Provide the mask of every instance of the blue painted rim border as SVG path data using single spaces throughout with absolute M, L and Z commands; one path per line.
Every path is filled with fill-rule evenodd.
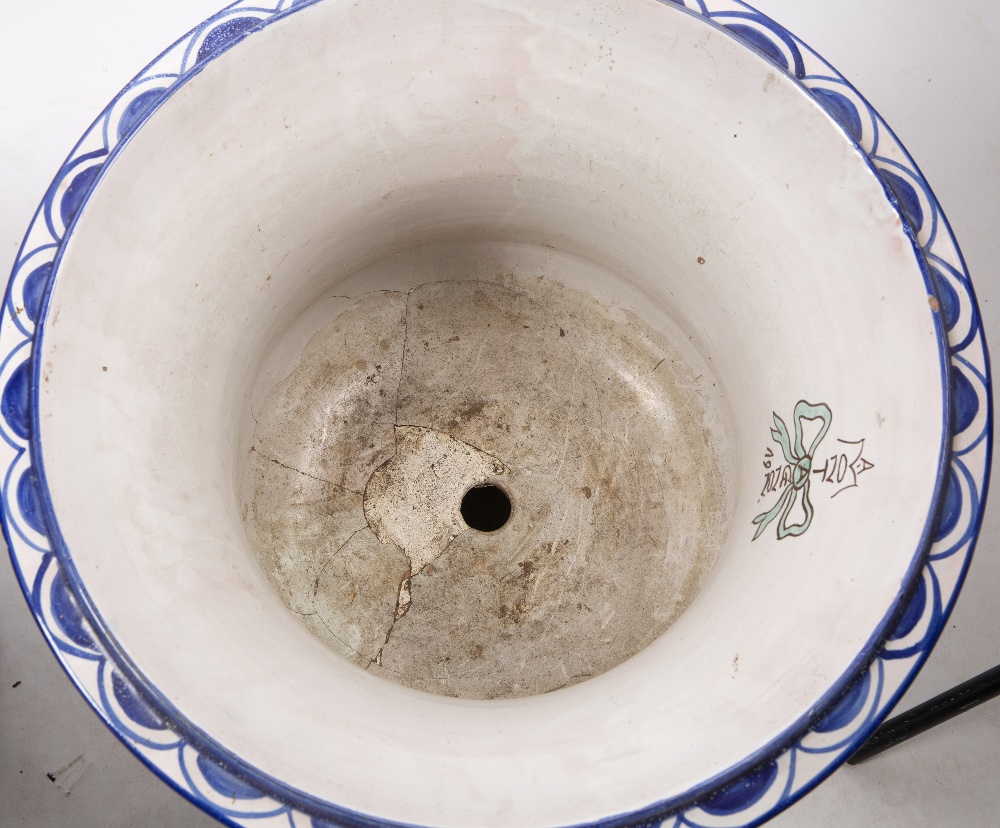
M 286 812 L 290 825 L 308 824 L 298 819 L 314 813 L 319 819 L 310 821 L 317 826 L 328 824 L 379 826 L 395 824 L 340 809 L 296 791 L 246 765 L 217 745 L 205 734 L 198 732 L 164 701 L 118 648 L 88 598 L 59 535 L 52 505 L 46 493 L 40 461 L 41 453 L 37 440 L 37 378 L 38 366 L 34 364 L 34 380 L 31 384 L 29 457 L 34 458 L 33 466 L 45 519 L 55 552 L 40 550 L 47 555 L 30 587 L 21 566 L 22 559 L 15 550 L 19 540 L 27 540 L 10 508 L 12 492 L 16 489 L 16 497 L 20 499 L 21 485 L 28 472 L 22 473 L 17 483 L 13 485 L 13 473 L 27 446 L 8 442 L 19 453 L 8 469 L 3 486 L 3 525 L 19 580 L 39 624 L 70 676 L 113 731 L 155 771 L 169 783 L 196 804 L 229 824 L 243 825 L 264 817 Z M 795 774 L 789 773 L 780 801 L 762 813 L 751 813 L 776 784 L 773 778 L 762 788 L 758 780 L 770 778 L 761 772 L 774 766 L 777 759 L 791 752 L 793 768 L 797 746 L 801 747 L 813 729 L 822 724 L 852 692 L 864 682 L 885 652 L 884 645 L 901 617 L 905 620 L 912 595 L 920 595 L 921 577 L 927 572 L 934 554 L 931 533 L 939 519 L 938 510 L 946 505 L 947 493 L 943 489 L 948 471 L 955 472 L 949 444 L 959 436 L 951 433 L 944 435 L 941 464 L 932 513 L 928 517 L 924 532 L 924 540 L 894 608 L 879 627 L 870 643 L 847 672 L 816 706 L 814 714 L 803 719 L 752 757 L 680 798 L 655 804 L 640 811 L 592 823 L 596 826 L 641 825 L 664 822 L 678 826 L 702 825 L 700 814 L 709 814 L 712 824 L 741 825 L 759 824 L 792 802 L 824 778 L 860 745 L 902 693 L 928 654 L 953 604 L 970 560 L 973 542 L 981 524 L 992 444 L 992 401 L 989 392 L 989 362 L 978 321 L 979 315 L 965 266 L 942 212 L 927 187 L 926 198 L 934 209 L 936 223 L 930 241 L 922 244 L 919 239 L 923 227 L 915 227 L 896 191 L 879 171 L 880 155 L 859 145 L 849 126 L 840 121 L 840 125 L 873 170 L 881 176 L 887 197 L 900 214 L 913 244 L 930 293 L 942 298 L 926 261 L 934 261 L 933 244 L 939 226 L 944 228 L 957 256 L 957 271 L 974 319 L 970 334 L 959 346 L 947 341 L 939 314 L 935 316 L 943 346 L 944 371 L 949 372 L 944 381 L 945 422 L 949 424 L 953 409 L 952 390 L 954 384 L 954 360 L 961 360 L 968 369 L 977 371 L 983 393 L 976 395 L 980 408 L 985 401 L 986 421 L 983 433 L 971 446 L 964 449 L 966 453 L 978 448 L 984 456 L 984 473 L 977 491 L 969 474 L 970 493 L 978 495 L 970 510 L 965 532 L 964 559 L 954 586 L 944 607 L 933 604 L 937 611 L 933 623 L 915 651 L 916 658 L 910 671 L 883 700 L 876 715 L 869 716 L 837 750 L 837 758 L 797 787 L 793 785 Z M 49 278 L 42 311 L 33 334 L 20 324 L 12 293 L 20 277 L 23 290 L 26 265 L 39 250 L 30 247 L 29 241 L 36 226 L 43 218 L 56 242 L 44 247 L 54 247 L 56 251 L 51 272 L 56 273 L 62 248 L 71 233 L 75 221 L 71 221 L 62 237 L 53 225 L 52 204 L 57 187 L 69 178 L 69 173 L 90 161 L 103 158 L 101 169 L 85 182 L 87 186 L 76 207 L 76 216 L 98 182 L 104 167 L 128 142 L 128 137 L 181 85 L 199 72 L 209 62 L 253 32 L 319 0 L 290 2 L 283 0 L 270 8 L 239 2 L 215 15 L 161 55 L 121 93 L 95 123 L 85 138 L 104 122 L 105 152 L 80 152 L 84 145 L 83 140 L 59 173 L 37 214 L 20 253 L 5 295 L 5 325 L 14 324 L 27 338 L 29 346 L 33 337 L 37 346 L 53 279 Z M 112 710 L 105 693 L 94 694 L 73 670 L 58 633 L 65 632 L 66 618 L 51 618 L 41 609 L 39 595 L 42 579 L 52 562 L 63 570 L 58 575 L 65 579 L 76 612 L 82 612 L 82 617 L 69 620 L 70 626 L 85 624 L 92 638 L 96 636 L 101 646 L 91 650 L 101 662 L 102 672 L 106 661 L 111 661 L 113 673 L 128 675 L 129 688 L 136 701 L 153 709 L 160 723 L 169 722 L 185 743 L 179 750 L 183 753 L 185 747 L 196 746 L 199 755 L 207 757 L 223 773 L 214 780 L 223 786 L 241 781 L 260 792 L 266 792 L 261 796 L 237 796 L 233 799 L 256 801 L 274 796 L 275 808 L 255 809 L 255 814 L 223 807 L 198 792 L 190 774 L 185 770 L 182 780 L 170 775 L 147 754 L 138 749 L 135 728 L 122 722 Z M 743 42 L 763 57 L 787 72 L 816 97 L 815 90 L 806 83 L 805 57 L 812 58 L 829 67 L 813 52 L 776 24 L 744 4 L 730 0 L 710 4 L 696 0 L 687 11 L 705 18 L 710 24 Z M 131 131 L 110 148 L 107 131 L 110 114 L 123 95 L 143 81 L 161 76 L 148 74 L 167 56 L 183 48 L 182 67 L 200 41 L 202 52 L 206 41 L 211 44 L 204 57 L 173 78 L 166 92 L 129 127 Z M 876 124 L 894 141 L 892 134 L 855 89 L 830 69 L 830 77 L 863 102 Z M 978 342 L 982 347 L 982 370 L 962 355 Z M 926 186 L 915 165 L 900 145 L 903 160 L 901 167 Z M 4 367 L 23 350 L 26 343 L 22 340 L 4 358 Z M 730 802 L 739 806 L 735 810 L 718 807 L 720 798 L 726 801 L 727 795 Z M 251 19 L 254 15 L 258 23 L 233 25 L 235 21 Z M 680 0 L 667 0 L 677 7 L 686 8 Z M 733 793 L 740 790 L 751 793 L 741 798 Z M 878 688 L 881 693 L 885 684 L 880 674 Z M 949 355 L 953 361 L 951 369 L 946 363 Z M 213 49 L 212 37 L 216 35 Z

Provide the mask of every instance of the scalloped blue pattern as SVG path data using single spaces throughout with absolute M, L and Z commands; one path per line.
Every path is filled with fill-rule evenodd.
M 143 689 L 144 679 L 113 646 L 103 646 L 101 619 L 74 590 L 47 533 L 42 506 L 45 494 L 31 460 L 31 359 L 45 292 L 62 244 L 101 169 L 121 141 L 144 121 L 171 88 L 185 81 L 205 62 L 254 32 L 317 0 L 288 0 L 259 4 L 241 0 L 211 17 L 158 57 L 113 100 L 76 146 L 48 190 L 27 233 L 7 287 L 0 326 L 0 456 L 3 528 L 23 591 L 48 642 L 77 687 L 106 723 L 150 768 L 191 801 L 228 825 L 307 828 L 388 824 L 309 798 L 249 767 L 186 726 L 176 711 L 161 708 Z M 808 46 L 770 19 L 737 0 L 662 0 L 718 25 L 799 81 L 861 147 L 894 195 L 926 259 L 935 286 L 950 349 L 953 397 L 953 430 L 947 479 L 931 548 L 920 576 L 873 661 L 860 670 L 836 701 L 815 713 L 809 730 L 754 767 L 728 772 L 698 796 L 606 820 L 602 825 L 674 828 L 736 828 L 761 824 L 811 790 L 856 750 L 897 702 L 929 654 L 953 606 L 968 567 L 981 522 L 992 448 L 992 411 L 989 362 L 977 303 L 962 256 L 943 212 L 917 166 L 887 125 L 855 88 Z

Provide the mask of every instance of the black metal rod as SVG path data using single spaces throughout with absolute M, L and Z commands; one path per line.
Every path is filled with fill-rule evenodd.
M 991 669 L 883 723 L 868 740 L 847 762 L 851 765 L 856 765 L 982 703 L 1000 695 L 1000 665 Z

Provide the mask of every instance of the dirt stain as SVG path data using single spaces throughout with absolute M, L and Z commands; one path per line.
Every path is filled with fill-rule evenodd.
M 381 292 L 358 298 L 313 339 L 256 411 L 255 450 L 249 453 L 240 492 L 250 544 L 276 592 L 309 629 L 330 647 L 369 672 L 429 692 L 468 698 L 505 698 L 545 693 L 602 673 L 642 650 L 676 620 L 705 584 L 727 531 L 732 499 L 711 423 L 721 403 L 706 364 L 692 364 L 668 339 L 625 310 L 609 307 L 547 279 L 518 280 L 508 275 L 503 283 L 474 281 L 426 283 L 404 292 Z M 466 486 L 426 443 L 425 495 L 403 498 L 416 511 L 446 490 L 454 493 L 440 502 L 450 527 L 432 561 L 413 571 L 405 533 L 380 540 L 366 520 L 362 496 L 374 473 L 396 455 L 399 428 L 443 435 L 504 462 L 503 486 L 513 505 L 508 523 L 488 534 L 465 527 L 458 509 Z M 564 320 L 555 338 L 551 319 Z

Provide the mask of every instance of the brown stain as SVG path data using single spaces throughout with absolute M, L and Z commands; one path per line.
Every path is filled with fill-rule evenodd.
M 456 414 L 458 419 L 467 421 L 472 419 L 483 413 L 489 404 L 486 400 L 473 400 L 462 405 L 457 409 Z
M 284 402 L 258 414 L 266 428 L 291 429 L 279 458 L 291 468 L 269 468 L 255 455 L 246 517 L 256 555 L 282 598 L 327 645 L 378 675 L 430 692 L 468 698 L 503 698 L 547 692 L 604 672 L 642 649 L 671 624 L 698 592 L 713 565 L 716 539 L 725 534 L 724 481 L 703 424 L 705 402 L 694 387 L 697 375 L 661 336 L 627 313 L 615 313 L 552 282 L 529 287 L 512 279 L 509 286 L 479 282 L 420 285 L 405 296 L 407 310 L 374 326 L 362 312 L 345 311 L 311 364 L 283 385 Z M 408 611 L 394 619 L 407 560 L 398 548 L 375 542 L 354 513 L 369 475 L 392 456 L 394 424 L 433 428 L 505 460 L 513 471 L 503 480 L 516 505 L 509 524 L 494 534 L 464 531 L 411 581 Z M 634 400 L 633 382 L 672 410 L 669 433 Z M 331 394 L 346 387 L 358 387 L 357 398 L 341 398 L 335 423 L 318 421 L 312 412 Z M 555 308 L 569 324 L 553 338 L 551 319 Z M 683 513 L 688 547 L 680 546 L 676 515 Z M 354 627 L 365 632 L 359 645 L 349 635 Z M 326 426 L 337 430 L 319 442 Z M 670 518 L 650 523 L 650 514 Z
M 529 611 L 529 607 L 526 600 L 522 597 L 509 604 L 502 604 L 497 611 L 497 615 L 501 622 L 517 627 L 521 626 L 525 621 L 525 617 Z
M 928 303 L 931 308 L 933 312 L 937 313 L 940 311 L 940 307 L 939 300 L 935 296 L 931 295 L 932 296 L 928 296 Z

